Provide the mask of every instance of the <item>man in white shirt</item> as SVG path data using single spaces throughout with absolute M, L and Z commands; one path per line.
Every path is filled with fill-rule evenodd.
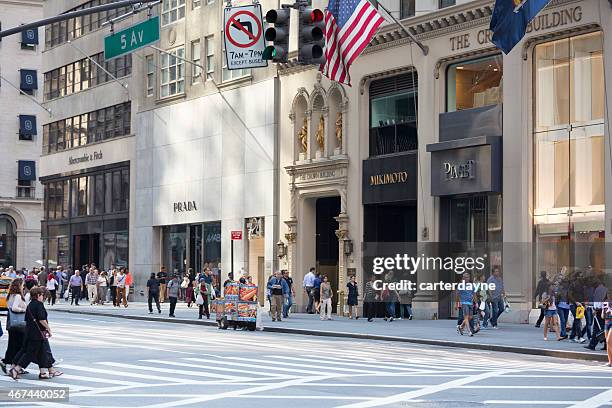
M 315 274 L 315 268 L 311 267 L 309 271 L 305 276 L 303 282 L 303 286 L 306 293 L 308 297 L 307 313 L 314 314 L 313 306 L 314 296 L 313 289 L 315 282 L 316 277 Z

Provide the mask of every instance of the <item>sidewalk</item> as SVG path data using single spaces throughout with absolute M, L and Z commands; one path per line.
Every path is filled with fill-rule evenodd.
M 593 351 L 583 348 L 583 344 L 571 343 L 567 340 L 559 342 L 554 340 L 555 335 L 551 332 L 548 342 L 544 342 L 542 329 L 536 329 L 532 325 L 503 323 L 503 316 L 500 321 L 498 330 L 484 330 L 473 337 L 457 335 L 455 320 L 396 320 L 392 322 L 386 322 L 382 319 L 377 319 L 373 322 L 369 322 L 365 319 L 352 320 L 335 316 L 333 321 L 321 321 L 318 315 L 294 314 L 280 322 L 272 322 L 267 312 L 264 316 L 264 331 L 305 335 L 328 336 L 413 343 L 494 351 L 509 352 L 596 361 L 608 361 L 605 351 Z M 84 300 L 80 306 L 72 306 L 62 303 L 47 307 L 48 311 L 118 317 L 127 319 L 163 321 L 185 324 L 217 326 L 212 314 L 210 320 L 199 320 L 197 306 L 188 309 L 185 303 L 178 303 L 175 313 L 176 318 L 168 318 L 169 303 L 162 304 L 162 314 L 148 314 L 147 303 L 131 303 L 128 308 L 115 308 L 110 305 L 101 306 L 97 305 L 91 306 Z

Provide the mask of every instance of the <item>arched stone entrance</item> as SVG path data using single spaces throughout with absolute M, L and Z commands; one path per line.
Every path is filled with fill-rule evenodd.
M 6 214 L 0 214 L 0 266 L 3 267 L 16 266 L 17 256 L 17 226 L 15 220 L 10 216 Z

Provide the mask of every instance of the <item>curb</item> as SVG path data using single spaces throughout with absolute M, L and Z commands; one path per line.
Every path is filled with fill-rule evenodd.
M 357 339 L 408 343 L 477 350 L 482 350 L 513 353 L 529 355 L 546 356 L 558 358 L 583 360 L 588 361 L 607 362 L 607 355 L 603 354 L 586 352 L 555 350 L 491 344 L 470 343 L 442 340 L 402 337 L 346 332 L 340 332 L 268 326 L 264 328 L 263 332 L 292 334 L 325 337 L 352 338 Z M 216 320 L 190 320 L 178 318 L 168 318 L 162 317 L 152 318 L 147 316 L 129 315 L 121 315 L 110 313 L 67 310 L 53 309 L 54 312 L 118 318 L 142 321 L 149 321 L 217 327 Z

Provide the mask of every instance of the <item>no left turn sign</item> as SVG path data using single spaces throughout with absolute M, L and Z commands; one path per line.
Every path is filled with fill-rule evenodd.
M 225 22 L 224 27 L 226 56 L 228 69 L 240 69 L 267 66 L 267 61 L 263 60 L 262 56 L 265 45 L 263 37 L 263 32 L 261 8 L 259 4 L 249 6 L 224 8 L 224 18 Z

